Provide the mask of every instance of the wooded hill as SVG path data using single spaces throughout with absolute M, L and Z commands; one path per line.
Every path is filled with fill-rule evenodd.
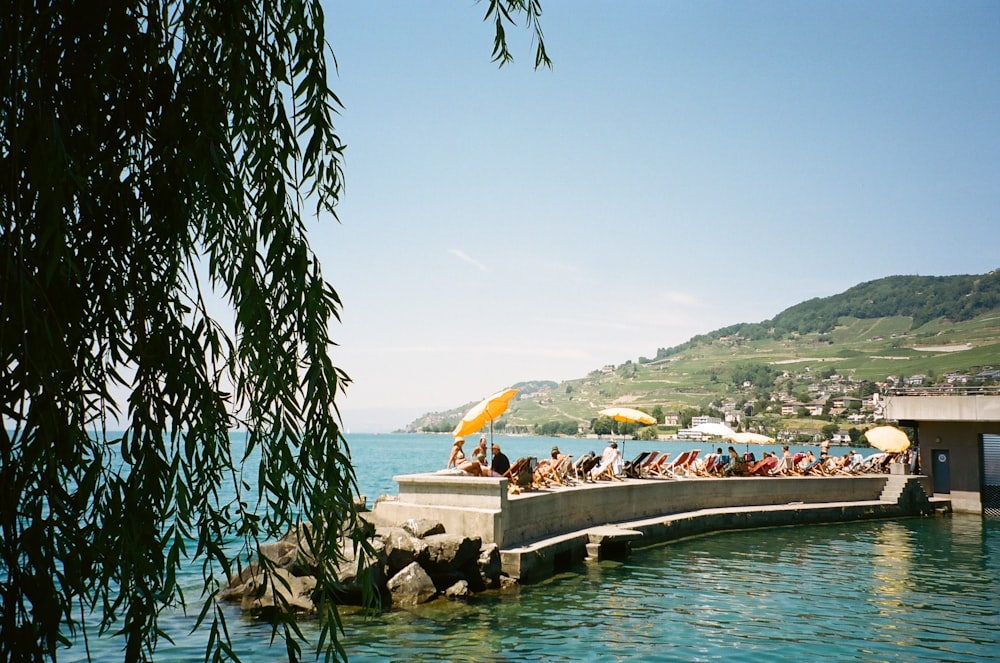
M 678 346 L 658 349 L 654 359 L 643 357 L 624 363 L 608 373 L 597 369 L 586 376 L 565 382 L 539 381 L 510 385 L 522 391 L 499 424 L 520 431 L 553 430 L 556 422 L 568 433 L 575 424 L 592 422 L 601 408 L 617 405 L 668 412 L 717 412 L 726 405 L 754 403 L 757 412 L 765 412 L 777 394 L 812 399 L 831 393 L 869 393 L 886 385 L 902 384 L 904 379 L 924 375 L 924 384 L 943 383 L 959 374 L 972 383 L 993 382 L 982 374 L 989 368 L 1000 368 L 1000 269 L 983 275 L 931 276 L 893 276 L 860 284 L 834 296 L 805 300 L 760 323 L 740 323 L 695 337 Z M 472 403 L 444 412 L 426 414 L 406 427 L 406 431 L 450 431 Z M 785 422 L 786 426 L 810 428 L 810 422 Z

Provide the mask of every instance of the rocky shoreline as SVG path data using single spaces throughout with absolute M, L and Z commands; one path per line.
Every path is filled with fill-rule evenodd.
M 341 543 L 341 562 L 335 570 L 342 590 L 335 599 L 338 604 L 362 606 L 364 593 L 359 568 L 367 568 L 371 588 L 381 599 L 382 607 L 416 605 L 441 597 L 460 601 L 476 593 L 516 586 L 516 581 L 502 573 L 499 547 L 492 543 L 483 545 L 481 538 L 447 534 L 442 524 L 428 520 L 412 519 L 395 526 L 366 521 L 372 558 L 360 559 L 358 553 L 363 550 L 348 538 Z M 266 562 L 255 561 L 231 578 L 229 584 L 219 594 L 219 600 L 239 604 L 243 611 L 256 618 L 270 620 L 287 611 L 302 615 L 315 614 L 318 562 L 311 552 L 305 525 L 296 531 L 291 531 L 276 542 L 261 544 L 259 554 Z

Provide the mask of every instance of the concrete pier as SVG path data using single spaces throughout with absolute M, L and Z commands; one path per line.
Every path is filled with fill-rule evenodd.
M 394 476 L 400 488 L 398 497 L 378 500 L 373 513 L 380 521 L 400 523 L 412 518 L 436 520 L 451 534 L 480 538 L 483 542 L 499 545 L 504 573 L 525 583 L 537 580 L 582 561 L 625 555 L 631 549 L 713 531 L 928 514 L 936 510 L 950 510 L 950 501 L 929 498 L 930 486 L 926 476 L 892 475 L 663 479 L 627 479 L 623 481 L 588 483 L 508 495 L 506 479 L 431 474 Z

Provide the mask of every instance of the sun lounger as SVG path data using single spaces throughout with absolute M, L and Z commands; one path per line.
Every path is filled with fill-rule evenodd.
M 573 465 L 575 477 L 581 480 L 585 480 L 589 479 L 589 474 L 592 468 L 600 462 L 600 457 L 596 456 L 595 452 L 591 451 L 579 458 Z
M 534 484 L 538 487 L 545 487 L 552 483 L 562 486 L 568 486 L 571 480 L 568 470 L 572 465 L 572 457 L 568 455 L 560 455 L 558 459 L 553 462 L 551 459 L 540 461 L 534 473 Z
M 778 459 L 773 456 L 768 456 L 768 457 L 752 465 L 748 469 L 748 473 L 753 476 L 766 476 L 769 471 L 778 465 Z
M 629 461 L 624 464 L 623 472 L 626 476 L 634 478 L 639 478 L 639 472 L 638 468 L 647 460 L 651 452 L 647 451 L 638 454 L 633 460 Z
M 599 459 L 599 463 L 593 467 L 590 473 L 591 480 L 606 480 L 621 481 L 624 479 L 616 473 L 617 461 L 608 462 L 605 466 Z
M 537 459 L 534 457 L 522 457 L 515 461 L 503 476 L 509 480 L 508 486 L 508 490 L 519 492 L 524 489 L 530 489 L 534 483 L 534 471 L 537 466 Z
M 660 461 L 664 457 L 669 457 L 669 453 L 661 456 L 660 452 L 652 451 L 643 462 L 636 469 L 639 478 L 649 478 L 649 469 Z
M 683 452 L 673 461 L 660 464 L 655 471 L 657 476 L 668 478 L 678 478 L 686 473 L 686 468 L 697 456 L 701 450 L 690 450 Z
M 696 461 L 690 465 L 690 468 L 697 476 L 708 477 L 716 476 L 717 469 L 721 465 L 720 460 L 724 461 L 723 457 L 718 454 L 713 452 L 706 455 L 701 462 Z
M 782 456 L 774 465 L 772 469 L 768 470 L 768 474 L 772 476 L 787 475 L 792 473 L 793 466 L 788 458 Z
M 670 454 L 665 453 L 653 462 L 648 464 L 647 463 L 645 476 L 649 478 L 672 478 L 672 475 L 668 472 L 668 468 L 671 467 L 676 460 L 670 461 Z M 677 458 L 680 458 L 689 452 L 684 452 Z
M 881 464 L 887 455 L 883 452 L 879 452 L 870 455 L 863 460 L 860 469 L 860 473 L 876 473 L 880 470 Z

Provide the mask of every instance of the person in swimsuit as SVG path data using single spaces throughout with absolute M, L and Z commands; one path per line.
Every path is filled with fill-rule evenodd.
M 445 469 L 451 469 L 453 468 L 474 476 L 482 476 L 482 469 L 479 463 L 474 460 L 467 460 L 463 449 L 464 437 L 460 436 L 455 438 L 447 464 Z
M 481 468 L 487 466 L 488 455 L 487 454 L 487 441 L 485 436 L 481 436 L 478 445 L 472 454 L 472 459 L 480 464 Z

